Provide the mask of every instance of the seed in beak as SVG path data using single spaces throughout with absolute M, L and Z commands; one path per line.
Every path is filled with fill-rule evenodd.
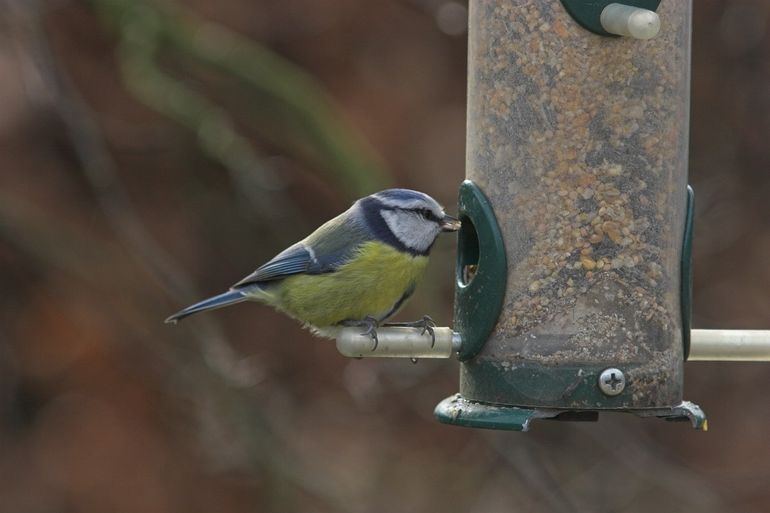
M 461 226 L 461 222 L 457 219 L 451 216 L 445 214 L 441 221 L 441 227 L 442 231 L 449 232 L 453 232 L 458 230 Z

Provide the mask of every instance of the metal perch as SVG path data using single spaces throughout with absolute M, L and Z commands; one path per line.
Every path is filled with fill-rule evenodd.
M 338 351 L 344 356 L 357 358 L 370 357 L 413 358 L 451 358 L 461 350 L 462 340 L 460 334 L 447 327 L 435 327 L 435 344 L 431 348 L 431 336 L 418 328 L 378 328 L 378 347 L 373 350 L 370 336 L 361 334 L 360 328 L 346 328 L 342 330 L 336 341 Z M 770 330 L 714 330 L 694 329 L 691 333 L 690 353 L 687 361 L 754 361 L 770 362 Z
M 691 333 L 691 343 L 688 361 L 755 361 L 770 362 L 770 330 L 714 330 L 694 329 Z

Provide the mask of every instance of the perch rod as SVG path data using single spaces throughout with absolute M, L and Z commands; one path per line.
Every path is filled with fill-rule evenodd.
M 688 361 L 770 361 L 770 330 L 718 330 L 692 329 L 691 334 L 691 343 Z
M 418 328 L 385 327 L 377 330 L 378 342 L 376 349 L 371 338 L 367 335 L 362 335 L 360 328 L 344 328 L 337 339 L 337 348 L 340 353 L 349 357 L 435 358 L 449 358 L 459 350 L 462 342 L 459 334 L 447 327 L 434 327 L 435 343 L 431 348 L 431 336 Z M 691 331 L 691 343 L 688 361 L 770 361 L 770 330 L 717 330 L 695 329 Z

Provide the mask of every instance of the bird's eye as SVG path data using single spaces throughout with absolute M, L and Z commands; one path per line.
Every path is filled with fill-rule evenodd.
M 426 220 L 429 220 L 435 222 L 439 222 L 439 219 L 434 213 L 431 209 L 420 209 L 419 212 Z

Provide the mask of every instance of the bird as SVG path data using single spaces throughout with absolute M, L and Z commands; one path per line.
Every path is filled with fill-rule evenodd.
M 336 338 L 342 328 L 351 326 L 366 328 L 362 335 L 369 335 L 373 341 L 373 351 L 377 346 L 377 328 L 400 309 L 413 293 L 427 265 L 430 251 L 440 233 L 457 231 L 462 226 L 458 219 L 447 214 L 442 206 L 428 194 L 408 189 L 397 188 L 384 190 L 357 200 L 349 209 L 325 223 L 304 239 L 292 245 L 236 283 L 227 291 L 194 304 L 168 317 L 165 322 L 174 324 L 191 315 L 247 301 L 263 303 L 297 320 L 319 337 Z M 386 324 L 391 325 L 421 327 L 433 336 L 434 321 L 427 315 L 418 321 Z

